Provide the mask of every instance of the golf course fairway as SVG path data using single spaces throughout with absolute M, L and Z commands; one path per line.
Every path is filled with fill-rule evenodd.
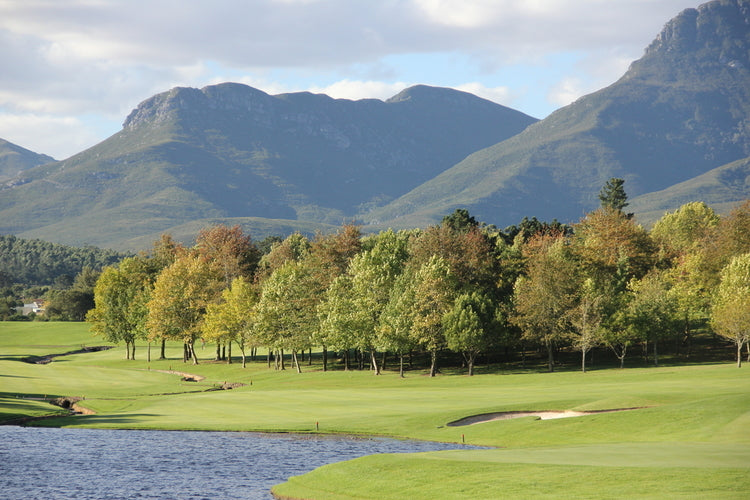
M 531 370 L 504 370 L 469 377 L 452 369 L 432 379 L 420 371 L 409 371 L 403 379 L 390 370 L 377 377 L 368 371 L 323 371 L 318 359 L 301 364 L 303 372 L 269 370 L 264 359 L 247 365 L 213 362 L 215 345 L 197 346 L 201 364 L 182 364 L 182 344 L 168 345 L 167 360 L 157 360 L 158 350 L 153 345 L 149 363 L 146 345 L 138 345 L 136 360 L 126 360 L 124 346 L 94 352 L 87 348 L 108 345 L 92 335 L 83 323 L 1 322 L 0 327 L 0 421 L 66 427 L 242 431 L 313 432 L 387 436 L 472 444 L 491 448 L 398 455 L 375 455 L 326 466 L 275 487 L 274 494 L 286 498 L 344 499 L 567 498 L 750 498 L 750 373 L 727 359 L 727 363 L 597 370 L 542 373 Z M 622 410 L 543 420 L 532 416 L 457 426 L 448 424 L 470 416 L 508 412 L 593 411 Z M 63 397 L 94 413 L 74 416 L 48 402 Z M 46 364 L 28 363 L 63 353 Z

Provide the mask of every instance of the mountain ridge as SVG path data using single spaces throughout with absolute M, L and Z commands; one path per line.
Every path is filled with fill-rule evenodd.
M 625 75 L 612 84 L 554 112 L 548 117 L 530 126 L 518 135 L 471 155 L 458 164 L 386 206 L 365 217 L 371 223 L 404 227 L 433 223 L 456 208 L 466 208 L 478 218 L 501 225 L 512 224 L 526 216 L 573 222 L 598 205 L 598 191 L 609 177 L 624 177 L 629 194 L 636 195 L 663 189 L 750 154 L 750 55 L 750 8 L 747 1 L 718 0 L 694 9 L 687 9 L 669 22 L 647 49 L 643 57 L 632 63 Z
M 382 204 L 430 178 L 477 149 L 514 135 L 537 119 L 461 91 L 420 85 L 404 90 L 391 102 L 376 100 L 352 101 L 307 93 L 271 95 L 244 85 L 226 82 L 201 89 L 175 88 L 146 99 L 126 117 L 122 130 L 98 144 L 63 161 L 24 171 L 11 189 L 5 189 L 0 197 L 1 231 L 39 238 L 51 233 L 62 242 L 124 245 L 141 235 L 164 231 L 197 219 L 240 218 L 296 221 L 308 231 L 314 222 L 324 229 L 351 219 L 357 211 Z

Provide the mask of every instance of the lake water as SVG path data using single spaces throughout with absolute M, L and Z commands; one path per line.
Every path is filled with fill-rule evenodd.
M 224 432 L 103 430 L 43 428 L 0 426 L 0 498 L 9 500 L 44 499 L 108 500 L 121 499 L 269 499 L 271 486 L 284 482 L 288 477 L 302 474 L 326 464 L 378 453 L 405 453 L 460 448 L 460 445 L 375 438 L 353 438 L 301 435 Z

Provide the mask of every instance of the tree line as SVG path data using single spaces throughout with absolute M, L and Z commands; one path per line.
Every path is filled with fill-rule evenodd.
M 24 299 L 44 299 L 46 306 L 46 318 L 83 321 L 87 311 L 93 307 L 93 288 L 99 272 L 102 268 L 116 264 L 129 254 L 95 247 L 85 247 L 81 248 L 57 244 L 35 239 L 25 239 L 10 235 L 0 235 L 0 319 L 28 320 L 32 317 L 16 314 L 16 307 L 23 305 Z
M 459 356 L 471 376 L 478 356 L 489 352 L 541 350 L 551 372 L 562 350 L 578 351 L 583 371 L 593 349 L 607 348 L 623 367 L 634 346 L 643 346 L 655 364 L 661 347 L 677 345 L 685 357 L 692 354 L 696 332 L 709 330 L 718 346 L 734 341 L 739 367 L 750 326 L 750 200 L 722 218 L 702 202 L 689 203 L 658 221 L 649 232 L 626 213 L 627 199 L 620 179 L 611 179 L 600 192 L 602 205 L 571 226 L 525 219 L 520 225 L 502 230 L 478 222 L 465 210 L 458 210 L 427 230 L 389 231 L 363 236 L 356 225 L 343 225 L 337 233 L 309 238 L 297 233 L 277 242 L 264 255 L 239 227 L 216 226 L 201 230 L 193 247 L 183 247 L 165 234 L 148 255 L 131 256 L 103 270 L 94 288 L 95 306 L 87 315 L 93 331 L 113 342 L 125 342 L 128 358 L 134 358 L 136 339 L 160 344 L 163 358 L 165 340 L 183 341 L 185 361 L 196 363 L 195 342 L 216 342 L 218 358 L 232 359 L 232 347 L 240 351 L 243 363 L 260 348 L 267 348 L 269 365 L 284 370 L 285 354 L 290 354 L 294 369 L 301 371 L 300 355 L 313 348 L 322 349 L 323 369 L 328 369 L 330 353 L 334 353 L 348 369 L 353 362 L 379 373 L 387 355 L 397 358 L 402 376 L 405 359 L 417 352 L 426 355 L 432 377 L 438 372 L 442 352 Z

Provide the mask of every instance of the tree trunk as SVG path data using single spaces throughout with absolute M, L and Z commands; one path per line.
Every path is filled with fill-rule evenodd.
M 327 370 L 328 353 L 327 350 L 326 346 L 324 345 L 322 349 L 323 363 L 323 371 L 326 372 Z
M 151 343 L 149 340 L 148 344 L 147 353 L 147 362 L 150 363 L 151 361 Z
M 468 353 L 468 356 L 465 358 L 467 363 L 468 369 L 468 374 L 469 376 L 473 376 L 474 372 L 474 366 L 475 362 L 476 354 L 472 353 Z
M 742 351 L 743 342 L 738 340 L 737 345 L 737 367 L 741 369 L 742 363 L 742 356 L 741 349 Z
M 349 371 L 350 367 L 350 358 L 349 360 L 350 353 L 349 349 L 345 349 L 344 353 L 345 371 Z
M 246 356 L 245 351 L 244 344 L 240 344 L 241 358 L 242 364 L 242 368 L 246 368 Z
M 582 348 L 582 359 L 581 363 L 582 373 L 585 373 L 586 371 L 586 356 L 587 352 L 585 348 Z
M 656 339 L 653 343 L 653 352 L 654 362 L 654 366 L 658 366 L 658 359 L 657 346 L 657 342 Z
M 370 354 L 371 352 L 371 359 L 373 370 L 375 371 L 375 375 L 380 375 L 380 370 L 376 357 L 375 351 L 371 349 Z
M 286 367 L 285 368 L 284 351 L 283 349 L 280 349 L 280 364 L 281 368 L 279 368 L 283 371 L 285 371 Z
M 381 371 L 385 371 L 386 369 L 387 351 L 383 351 L 381 359 L 380 369 Z
M 437 372 L 436 361 L 437 363 L 437 351 L 433 349 L 433 350 L 430 351 L 431 357 L 430 377 L 435 377 Z
M 400 378 L 404 378 L 404 359 L 403 353 L 399 352 L 399 374 Z
M 190 351 L 192 355 L 193 365 L 197 365 L 199 364 L 198 360 L 197 355 L 194 348 L 194 344 L 191 340 L 190 345 Z
M 553 373 L 554 369 L 554 359 L 553 348 L 552 343 L 548 340 L 544 342 L 547 350 L 548 358 L 548 371 Z
M 183 363 L 186 363 L 189 357 L 188 352 L 188 347 L 187 343 L 183 343 Z
M 230 339 L 228 342 L 228 351 L 227 364 L 232 364 L 232 342 Z
M 308 366 L 312 366 L 312 350 L 311 347 L 308 351 Z
M 129 342 L 126 341 L 126 360 L 130 360 L 130 349 Z
M 162 338 L 161 343 L 160 351 L 160 355 L 159 359 L 166 359 L 165 352 L 166 339 Z
M 215 361 L 221 361 L 222 357 L 221 356 L 221 342 L 219 341 L 217 341 L 216 348 L 216 354 Z
M 296 368 L 297 373 L 301 373 L 301 369 L 297 355 L 296 349 L 295 351 L 293 348 L 292 352 L 292 356 L 294 364 L 294 365 Z

